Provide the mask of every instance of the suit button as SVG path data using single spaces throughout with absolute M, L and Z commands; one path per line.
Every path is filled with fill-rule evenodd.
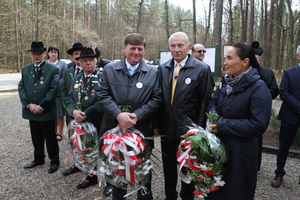
M 34 85 L 36 86 L 38 84 L 35 83 Z
M 36 91 L 32 91 L 35 93 L 36 93 Z
M 33 99 L 36 100 L 36 98 Z

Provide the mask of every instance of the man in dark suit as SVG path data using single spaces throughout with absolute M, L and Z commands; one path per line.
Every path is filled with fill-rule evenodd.
M 284 70 L 281 82 L 279 91 L 280 97 L 283 101 L 281 107 L 278 117 L 279 120 L 281 120 L 281 124 L 279 140 L 279 147 L 277 155 L 277 168 L 275 171 L 276 175 L 272 181 L 272 186 L 276 188 L 280 186 L 282 181 L 285 174 L 284 165 L 285 167 L 288 152 L 299 127 L 300 127 L 300 78 L 299 80 L 300 74 L 300 63 L 299 65 Z M 300 61 L 300 44 L 297 48 L 296 57 Z M 299 178 L 299 185 L 300 183 L 300 176 Z
M 71 84 L 73 77 L 80 73 L 82 73 L 82 69 L 78 60 L 75 59 L 78 57 L 79 57 L 81 50 L 83 47 L 84 46 L 80 43 L 74 43 L 71 49 L 68 50 L 67 53 L 72 56 L 71 57 L 73 61 L 74 62 L 69 63 L 68 68 L 65 72 L 63 82 L 60 88 L 61 100 L 62 98 L 63 104 L 65 109 L 67 109 L 66 104 L 66 97 L 71 88 Z M 71 116 L 66 111 L 66 124 L 68 125 L 71 118 Z
M 181 131 L 180 127 L 184 126 L 185 117 L 188 117 L 200 126 L 205 127 L 206 121 L 206 109 L 212 93 L 212 84 L 210 67 L 204 63 L 196 59 L 188 53 L 191 47 L 191 44 L 189 38 L 186 33 L 180 32 L 176 32 L 169 37 L 169 47 L 172 55 L 172 59 L 160 65 L 159 69 L 163 100 L 161 108 L 159 112 L 160 116 L 159 123 L 159 133 L 164 136 L 161 141 L 165 187 L 166 200 L 172 200 L 177 199 L 178 193 L 176 189 L 178 176 L 177 167 L 178 162 L 176 156 L 177 151 L 180 141 L 180 136 L 185 133 Z M 191 200 L 195 198 L 193 192 L 195 189 L 193 184 L 187 184 L 182 181 L 180 196 L 183 200 Z
M 97 132 L 99 133 L 103 115 L 102 109 L 101 109 L 96 96 L 95 91 L 97 87 L 97 83 L 101 76 L 101 74 L 96 68 L 96 57 L 93 50 L 90 48 L 83 48 L 81 51 L 80 56 L 75 59 L 80 60 L 80 65 L 83 69 L 83 73 L 76 76 L 72 79 L 71 89 L 66 98 L 67 106 L 67 110 L 72 117 L 78 122 L 89 121 L 97 128 Z M 84 182 L 76 186 L 78 190 L 79 189 L 83 189 L 98 183 L 97 176 L 91 174 L 86 177 L 86 179 Z M 70 169 L 62 173 L 66 176 L 74 173 L 75 172 Z M 77 171 L 79 168 L 74 167 Z M 68 173 L 69 170 L 73 172 Z
M 48 155 L 51 161 L 48 173 L 53 173 L 59 168 L 59 149 L 56 137 L 55 129 L 56 107 L 56 101 L 57 91 L 59 84 L 60 77 L 59 76 L 59 68 L 52 64 L 45 62 L 44 59 L 46 49 L 42 42 L 32 42 L 30 52 L 34 63 L 26 65 L 22 69 L 22 76 L 18 86 L 20 100 L 22 105 L 22 117 L 29 120 L 33 146 L 34 146 L 34 158 L 33 162 L 25 166 L 25 169 L 45 164 L 44 157 L 45 159 L 44 150 L 44 140 L 46 144 Z

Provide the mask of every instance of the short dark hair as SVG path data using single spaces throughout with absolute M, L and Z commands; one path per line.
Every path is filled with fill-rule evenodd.
M 56 51 L 57 51 L 58 55 L 58 61 L 60 59 L 59 55 L 60 55 L 58 47 L 57 47 L 53 45 L 49 47 L 47 52 L 47 56 L 49 60 L 50 58 L 48 54 L 49 52 L 53 50 Z
M 144 37 L 145 36 L 140 35 L 142 34 L 136 33 L 133 33 L 129 34 L 125 37 L 124 44 L 126 47 L 128 44 L 135 45 L 144 45 L 145 48 L 146 46 L 146 41 Z

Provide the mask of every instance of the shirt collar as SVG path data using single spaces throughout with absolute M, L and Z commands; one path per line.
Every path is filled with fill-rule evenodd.
M 125 59 L 126 66 L 129 71 L 130 66 L 131 66 L 127 61 L 127 59 Z M 140 63 L 139 63 L 134 66 L 131 67 L 135 67 L 137 69 L 138 68 Z
M 44 59 L 40 64 L 36 65 L 34 62 L 34 66 L 40 67 L 41 65 L 42 63 L 43 65 Z
M 188 56 L 180 62 L 181 67 L 185 66 L 186 62 L 187 62 Z M 174 59 L 174 65 L 175 63 L 174 67 L 178 66 L 177 65 L 177 63 Z

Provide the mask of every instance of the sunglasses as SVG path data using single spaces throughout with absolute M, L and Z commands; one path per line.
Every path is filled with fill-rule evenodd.
M 193 51 L 195 52 L 202 53 L 206 53 L 206 50 L 201 50 L 197 51 Z

